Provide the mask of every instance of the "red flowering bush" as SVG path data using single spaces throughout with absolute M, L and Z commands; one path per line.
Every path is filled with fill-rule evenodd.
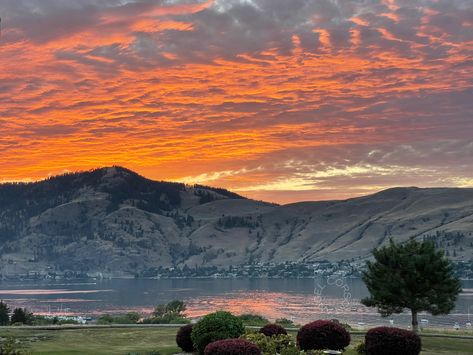
M 365 350 L 367 355 L 418 355 L 421 350 L 421 338 L 414 332 L 402 329 L 389 327 L 376 327 L 378 328 L 373 328 L 368 331 L 365 337 Z
M 283 335 L 287 335 L 287 330 L 286 332 L 285 328 L 280 325 L 276 324 L 267 324 L 261 328 L 259 332 L 265 335 L 270 337 L 273 336 L 283 334 Z
M 191 338 L 191 334 L 193 326 L 192 324 L 187 324 L 189 325 L 182 326 L 178 331 L 176 335 L 176 342 L 177 344 L 183 351 L 188 352 L 193 352 L 195 349 L 194 345 Z
M 344 327 L 336 323 L 325 320 L 318 320 L 304 325 L 299 331 L 297 335 L 297 342 L 301 350 L 321 350 L 325 349 L 338 350 L 342 350 L 350 344 L 350 335 Z
M 261 351 L 258 346 L 252 343 L 242 339 L 224 339 L 226 340 L 221 340 L 211 343 L 206 346 L 204 354 L 207 355 L 261 355 Z

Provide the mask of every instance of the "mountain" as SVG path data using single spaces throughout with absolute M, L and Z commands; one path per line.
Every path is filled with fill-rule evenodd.
M 45 274 L 52 270 L 88 273 L 99 272 L 114 276 L 141 275 L 148 270 L 160 267 L 225 267 L 253 262 L 309 262 L 321 260 L 337 261 L 368 258 L 373 248 L 387 242 L 390 237 L 400 242 L 412 237 L 433 239 L 454 260 L 473 260 L 473 189 L 447 188 L 394 188 L 368 196 L 340 201 L 302 202 L 282 206 L 248 199 L 227 190 L 205 186 L 152 181 L 119 166 L 53 177 L 36 183 L 0 184 L 0 268 L 3 276 L 24 274 L 32 271 Z

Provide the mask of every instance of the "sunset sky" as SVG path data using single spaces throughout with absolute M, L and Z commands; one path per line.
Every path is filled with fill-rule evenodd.
M 395 186 L 473 186 L 473 0 L 228 0 L 202 1 L 155 0 L 141 1 L 115 0 L 0 0 L 0 181 L 35 180 L 59 173 L 120 164 L 150 178 L 225 187 L 246 196 L 276 202 L 347 198 Z

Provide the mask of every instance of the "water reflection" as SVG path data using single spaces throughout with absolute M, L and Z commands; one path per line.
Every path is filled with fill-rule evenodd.
M 36 313 L 56 313 L 76 315 L 98 315 L 106 312 L 117 313 L 131 311 L 150 314 L 156 304 L 165 303 L 173 299 L 181 299 L 187 303 L 189 316 L 197 317 L 215 310 L 228 310 L 235 314 L 250 313 L 259 314 L 273 320 L 277 318 L 288 318 L 298 323 L 302 323 L 316 319 L 329 319 L 336 318 L 351 324 L 390 324 L 390 319 L 396 324 L 407 325 L 410 319 L 408 314 L 394 315 L 389 318 L 381 318 L 374 309 L 365 307 L 358 301 L 368 294 L 361 280 L 355 279 L 344 279 L 339 281 L 321 278 L 313 279 L 178 279 L 166 280 L 115 280 L 71 282 L 38 282 L 16 283 L 0 282 L 0 298 L 5 300 L 11 307 L 28 307 Z M 420 318 L 429 319 L 429 325 L 451 327 L 456 321 L 464 325 L 469 317 L 469 310 L 473 311 L 473 281 L 464 281 L 464 291 L 459 297 L 456 308 L 450 315 L 435 317 L 422 314 Z

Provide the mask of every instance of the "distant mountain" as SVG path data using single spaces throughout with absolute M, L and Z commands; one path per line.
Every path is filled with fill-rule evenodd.
M 390 237 L 400 242 L 412 237 L 432 239 L 455 260 L 473 260 L 473 189 L 441 188 L 430 189 L 408 188 L 394 188 L 368 196 L 341 201 L 303 202 L 280 206 L 248 199 L 226 190 L 198 185 L 192 186 L 176 183 L 152 181 L 120 166 L 53 177 L 37 183 L 0 184 L 0 273 L 4 276 L 35 272 L 68 271 L 88 273 L 100 272 L 111 276 L 141 275 L 148 270 L 160 267 L 196 267 L 240 265 L 252 262 L 297 262 L 355 260 L 368 257 L 373 248 L 387 242 Z

